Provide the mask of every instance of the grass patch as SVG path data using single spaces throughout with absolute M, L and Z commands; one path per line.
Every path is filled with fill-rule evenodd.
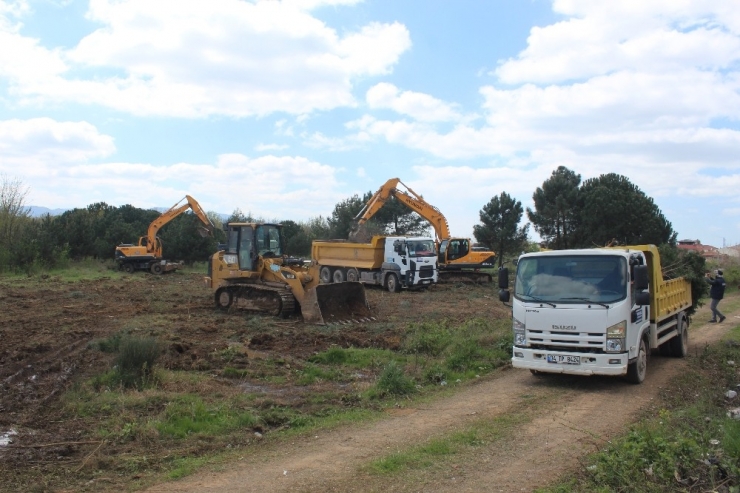
M 188 395 L 181 395 L 168 404 L 163 417 L 154 423 L 154 427 L 163 435 L 178 438 L 184 438 L 192 434 L 207 435 L 215 435 L 238 428 L 254 426 L 258 421 L 257 417 L 250 412 L 225 403 L 209 405 L 198 396 Z
M 347 348 L 333 347 L 309 358 L 310 362 L 328 365 L 341 365 L 353 368 L 378 368 L 383 366 L 392 360 L 397 359 L 398 355 L 392 351 L 388 350 L 372 348 Z

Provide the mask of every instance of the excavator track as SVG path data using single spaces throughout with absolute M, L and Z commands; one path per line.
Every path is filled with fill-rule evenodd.
M 248 302 L 248 309 L 262 312 L 282 318 L 286 318 L 296 312 L 297 304 L 296 300 L 290 290 L 282 288 L 256 284 L 237 284 L 224 287 L 216 291 L 215 296 L 215 300 L 216 306 L 222 309 L 227 309 L 238 307 L 240 299 Z

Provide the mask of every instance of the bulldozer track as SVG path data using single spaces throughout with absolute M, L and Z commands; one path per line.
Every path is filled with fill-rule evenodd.
M 244 299 L 252 302 L 255 310 L 269 313 L 278 317 L 285 318 L 295 313 L 297 307 L 297 303 L 295 298 L 289 289 L 264 285 L 252 284 L 240 284 L 222 288 L 231 294 L 233 301 L 229 302 L 228 306 L 222 306 L 222 308 L 228 308 L 237 304 L 239 299 Z M 269 294 L 277 304 L 277 309 L 273 309 L 258 307 L 266 294 Z

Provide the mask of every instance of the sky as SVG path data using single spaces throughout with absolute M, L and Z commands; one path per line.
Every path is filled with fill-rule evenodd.
M 740 242 L 740 0 L 207 0 L 0 0 L 0 174 L 28 188 L 27 205 L 67 209 L 103 202 L 113 206 L 170 207 L 189 193 L 205 210 L 228 214 L 237 209 L 263 219 L 304 221 L 329 216 L 338 202 L 376 189 L 394 176 L 443 212 L 453 235 L 470 237 L 484 205 L 504 191 L 531 209 L 533 192 L 561 165 L 581 175 L 583 181 L 608 173 L 622 174 L 653 199 L 681 238 L 719 247 Z

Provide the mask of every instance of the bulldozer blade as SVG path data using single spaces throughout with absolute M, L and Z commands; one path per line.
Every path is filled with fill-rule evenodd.
M 301 308 L 302 315 L 305 322 L 309 323 L 320 324 L 345 323 L 350 321 L 369 318 L 371 314 L 367 302 L 364 286 L 358 282 L 344 282 L 342 283 L 320 284 L 306 291 Z

